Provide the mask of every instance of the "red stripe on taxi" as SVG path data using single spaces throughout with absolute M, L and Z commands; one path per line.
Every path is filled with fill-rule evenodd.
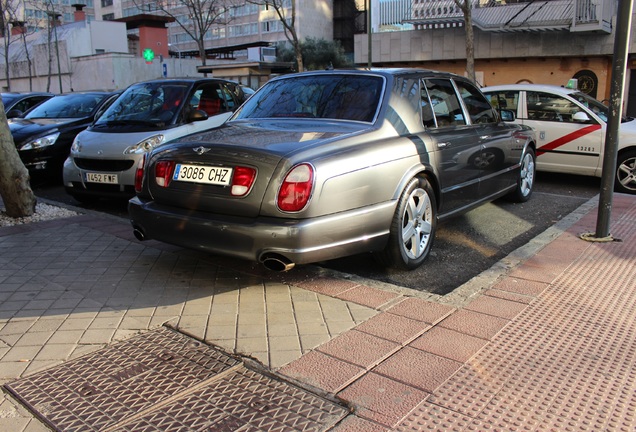
M 594 125 L 587 126 L 569 134 L 563 136 L 544 145 L 537 149 L 537 156 L 542 154 L 549 150 L 553 150 L 568 143 L 572 141 L 595 131 L 601 129 L 601 125 L 596 124 Z

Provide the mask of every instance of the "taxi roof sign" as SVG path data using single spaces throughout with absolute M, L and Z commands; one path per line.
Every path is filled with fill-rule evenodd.
M 578 89 L 578 79 L 572 78 L 574 79 L 569 79 L 568 84 L 567 82 L 566 88 L 575 90 Z

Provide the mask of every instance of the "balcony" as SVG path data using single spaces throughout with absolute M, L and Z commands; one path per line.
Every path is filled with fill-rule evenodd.
M 523 2 L 514 2 L 498 0 L 490 0 L 486 2 L 475 0 L 473 4 L 472 15 L 473 25 L 483 31 L 492 32 L 528 32 L 551 31 L 590 32 L 600 32 L 611 33 L 614 10 L 615 0 L 547 0 Z M 464 25 L 463 13 L 455 4 L 453 0 L 417 0 L 413 3 L 412 17 L 403 21 L 421 28 L 439 28 Z

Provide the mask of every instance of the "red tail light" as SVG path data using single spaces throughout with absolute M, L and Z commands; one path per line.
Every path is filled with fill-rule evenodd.
M 277 202 L 279 209 L 286 212 L 296 212 L 302 210 L 307 204 L 310 198 L 313 187 L 313 167 L 308 164 L 302 164 L 296 166 L 289 171 L 279 191 Z
M 169 185 L 171 180 L 174 173 L 174 169 L 176 164 L 174 161 L 158 161 L 155 166 L 155 179 L 158 186 L 167 188 Z
M 146 157 L 145 153 L 138 163 L 135 174 L 135 179 L 134 183 L 135 191 L 138 193 L 140 193 L 142 189 L 145 162 L 146 158 Z
M 254 181 L 256 174 L 255 169 L 241 166 L 237 166 L 234 170 L 233 179 L 232 177 L 231 194 L 234 196 L 242 196 L 246 194 L 250 189 Z

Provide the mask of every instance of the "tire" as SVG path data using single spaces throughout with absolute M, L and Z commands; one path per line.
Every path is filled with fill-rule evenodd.
M 432 246 L 436 230 L 437 218 L 437 210 L 435 196 L 429 183 L 423 178 L 413 178 L 402 193 L 392 220 L 388 242 L 384 250 L 374 255 L 379 263 L 385 266 L 403 270 L 411 270 L 419 267 L 428 256 Z
M 614 189 L 616 192 L 630 194 L 636 194 L 636 151 L 630 150 L 619 154 L 618 157 L 616 175 Z
M 531 196 L 533 191 L 536 173 L 536 158 L 534 150 L 531 148 L 527 148 L 523 156 L 519 173 L 519 176 L 517 180 L 517 186 L 515 190 L 507 196 L 511 201 L 520 203 L 528 201 Z

